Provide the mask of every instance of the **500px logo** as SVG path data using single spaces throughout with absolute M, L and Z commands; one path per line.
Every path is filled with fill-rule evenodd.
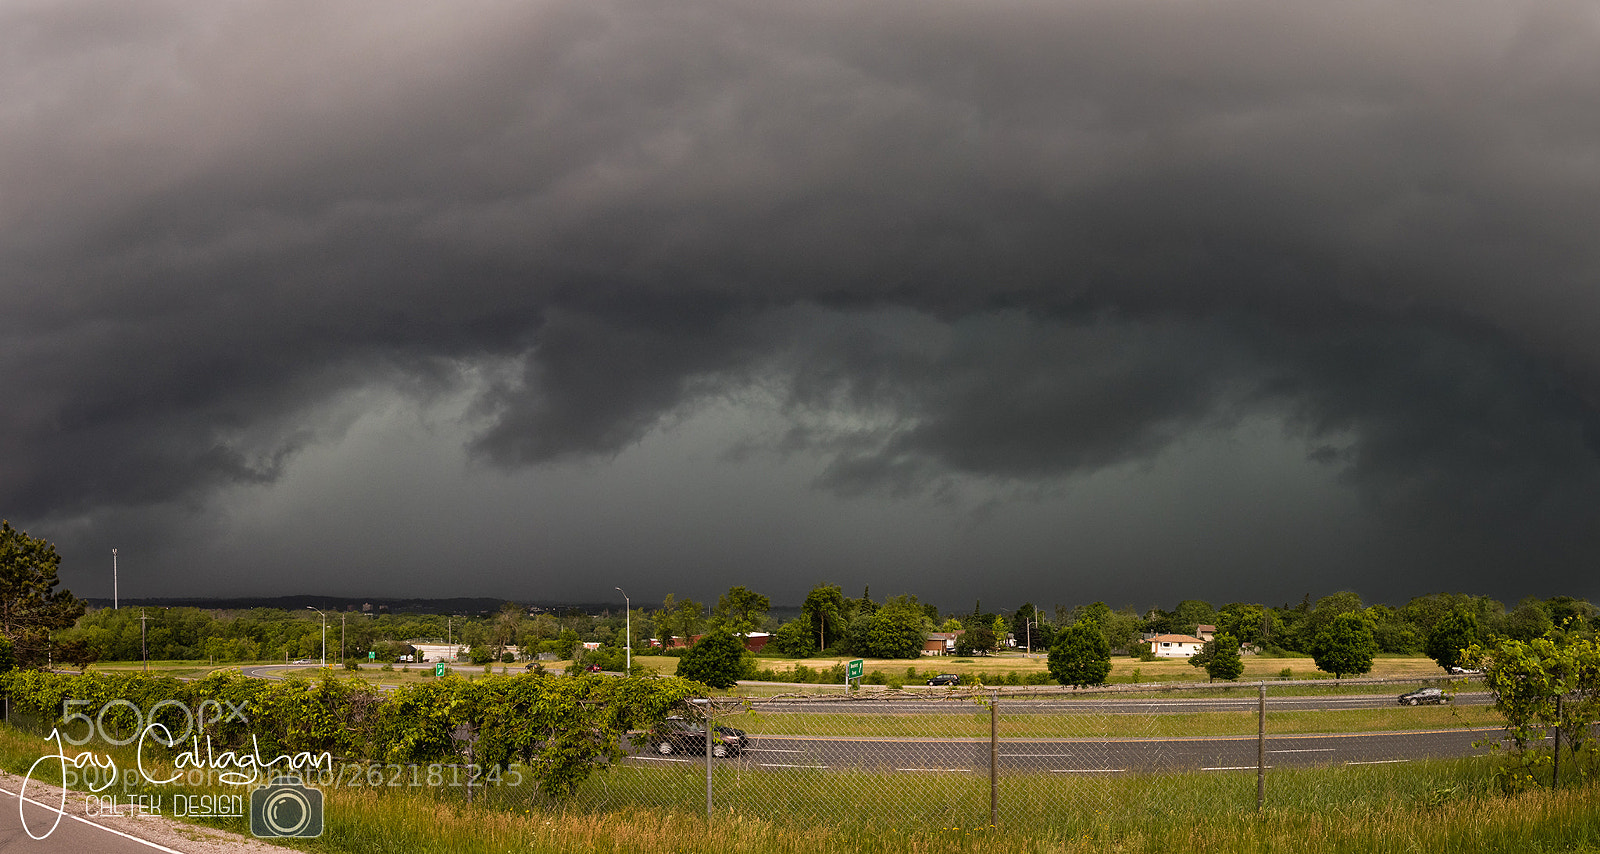
M 83 711 L 77 711 L 75 707 L 92 705 L 92 700 L 64 699 L 61 721 L 57 728 L 65 742 L 74 746 L 83 746 L 98 737 L 100 741 L 115 746 L 125 746 L 139 739 L 146 732 L 147 724 L 161 727 L 162 733 L 155 736 L 158 741 L 170 747 L 188 739 L 190 735 L 212 724 L 224 724 L 236 721 L 245 724 L 249 723 L 240 706 L 229 701 L 205 700 L 194 710 L 181 701 L 169 699 L 159 701 L 146 713 L 129 700 L 119 698 L 104 704 L 93 718 Z M 181 734 L 171 735 L 171 727 L 157 723 L 157 717 L 168 708 L 182 713 L 184 723 Z M 107 728 L 107 714 L 125 708 L 127 713 L 113 716 L 113 727 Z M 117 727 L 118 717 L 126 719 L 129 715 L 133 721 L 131 728 Z M 74 737 L 73 730 L 80 720 L 85 727 L 81 738 Z M 123 738 L 121 731 L 130 733 Z

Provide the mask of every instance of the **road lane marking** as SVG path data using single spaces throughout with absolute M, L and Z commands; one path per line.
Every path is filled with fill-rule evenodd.
M 1232 766 L 1204 767 L 1199 770 L 1204 771 L 1219 771 L 1242 770 L 1256 770 L 1259 766 L 1252 765 L 1250 766 Z M 1264 768 L 1272 768 L 1273 766 L 1268 765 Z
M 971 772 L 972 769 L 962 768 L 896 768 L 896 772 Z
M 59 811 L 61 815 L 78 822 L 107 832 L 126 839 L 169 854 L 183 854 L 185 853 L 126 833 L 89 820 L 85 818 L 66 811 Z M 31 798 L 23 797 L 0 786 L 0 791 L 4 791 L 23 802 L 35 805 L 53 812 L 59 812 L 56 806 L 44 804 Z M 68 789 L 68 795 L 76 793 Z
M 1301 753 L 1324 752 L 1334 752 L 1335 748 L 1316 748 L 1312 749 L 1291 749 L 1269 750 L 1268 753 Z
M 1357 761 L 1347 761 L 1343 764 L 1350 765 L 1361 765 L 1384 764 L 1404 763 L 1411 760 L 1406 759 L 1396 759 L 1392 760 Z
M 1050 769 L 1050 773 L 1121 773 L 1126 771 L 1126 769 L 1111 769 Z
M 759 763 L 760 767 L 791 768 L 801 768 L 824 769 L 829 767 L 825 765 L 808 765 L 786 764 L 777 764 Z

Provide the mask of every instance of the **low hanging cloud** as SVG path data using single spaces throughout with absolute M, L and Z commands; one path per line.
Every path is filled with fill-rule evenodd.
M 1529 560 L 1572 566 L 1594 545 L 1600 370 L 1600 248 L 1600 15 L 1581 2 L 1477 5 L 1093 2 L 919 3 L 677 3 L 656 9 L 601 2 L 223 7 L 23 4 L 0 11 L 0 471 L 0 508 L 21 519 L 200 503 L 221 487 L 272 483 L 307 446 L 336 439 L 348 422 L 318 416 L 330 401 L 378 386 L 418 400 L 449 391 L 486 365 L 508 366 L 480 397 L 469 453 L 506 470 L 619 453 L 669 421 L 713 402 L 768 394 L 793 421 L 769 449 L 823 455 L 818 487 L 847 495 L 917 493 L 951 477 L 1033 484 L 1154 456 L 1185 435 L 1263 413 L 1286 421 L 1316 460 L 1338 468 L 1381 520 L 1415 529 L 1420 551 L 1469 531 Z

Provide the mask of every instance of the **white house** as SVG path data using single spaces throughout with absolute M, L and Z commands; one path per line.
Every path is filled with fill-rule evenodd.
M 1161 634 L 1148 638 L 1145 642 L 1149 644 L 1154 655 L 1158 657 L 1181 658 L 1187 658 L 1200 653 L 1204 643 L 1201 639 L 1190 635 L 1170 634 Z

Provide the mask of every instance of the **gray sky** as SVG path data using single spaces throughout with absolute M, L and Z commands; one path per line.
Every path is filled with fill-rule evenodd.
M 1286 602 L 1346 588 L 1392 603 L 1437 590 L 1595 597 L 1600 525 L 1600 14 L 1592 3 L 1004 2 L 582 3 L 11 3 L 0 13 L 0 516 L 57 543 L 74 593 L 110 595 L 110 548 L 120 548 L 123 595 L 485 595 L 527 599 L 704 598 L 741 583 L 791 603 L 824 579 L 882 596 L 911 591 L 948 609 L 1087 602 L 1170 606 L 1181 598 Z

